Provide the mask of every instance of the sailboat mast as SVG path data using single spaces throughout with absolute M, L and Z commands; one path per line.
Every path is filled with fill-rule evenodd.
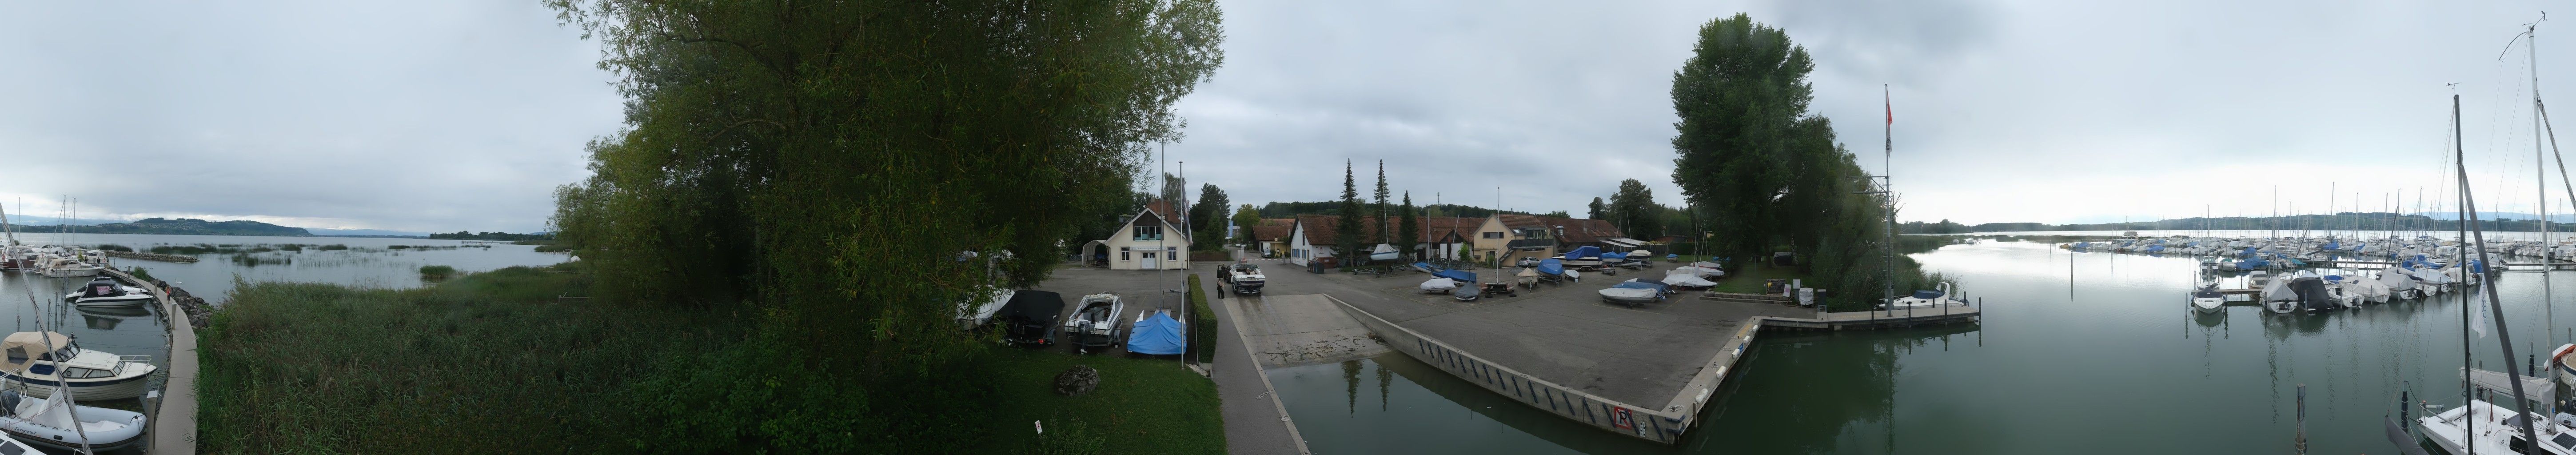
M 2459 182 L 2461 186 L 2462 213 L 2470 226 L 2467 232 L 2476 237 L 2478 246 L 2477 255 L 2479 264 L 2491 264 L 2485 250 L 2482 229 L 2478 227 L 2479 222 L 2466 173 L 2464 159 L 2464 141 L 2459 141 L 2456 136 L 2459 128 L 2458 109 L 2458 98 L 2455 94 L 2455 160 Z M 2508 360 L 2504 362 L 2517 412 L 2528 412 L 2522 380 L 2522 364 L 2510 361 L 2515 357 L 2510 341 L 2509 324 L 2505 324 L 2499 319 L 2495 326 L 2503 356 Z M 2484 291 L 2490 313 L 2500 318 L 2502 314 L 2498 287 L 2488 286 Z M 2531 425 L 2522 425 L 2525 441 L 2540 441 Z M 2473 273 L 2484 274 L 2480 271 L 2468 271 Z

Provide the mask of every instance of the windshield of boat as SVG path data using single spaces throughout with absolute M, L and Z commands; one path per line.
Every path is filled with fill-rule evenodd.
M 2552 443 L 2564 448 L 2576 449 L 2576 432 L 2568 432 L 2566 433 L 2561 433 L 2550 439 Z

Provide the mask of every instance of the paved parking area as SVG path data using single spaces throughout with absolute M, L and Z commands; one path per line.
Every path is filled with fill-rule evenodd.
M 1066 301 L 1059 315 L 1070 315 L 1084 295 L 1110 292 L 1120 296 L 1125 308 L 1118 320 L 1125 326 L 1145 311 L 1160 308 L 1173 308 L 1175 318 L 1188 322 L 1186 303 L 1182 294 L 1166 291 L 1185 289 L 1188 271 L 1180 270 L 1161 271 L 1111 270 L 1102 268 L 1065 266 L 1057 268 L 1049 278 L 1032 289 L 1059 293 Z M 1044 349 L 1065 352 L 1073 352 L 1060 338 L 1058 343 Z M 1123 351 L 1114 349 L 1109 354 L 1123 355 Z
M 1779 305 L 1730 303 L 1696 299 L 1696 292 L 1684 292 L 1660 302 L 1633 309 L 1603 303 L 1596 292 L 1624 279 L 1660 276 L 1674 264 L 1660 263 L 1648 270 L 1622 270 L 1616 275 L 1586 274 L 1581 282 L 1522 289 L 1519 296 L 1461 302 L 1447 296 L 1422 294 L 1414 287 L 1431 276 L 1410 271 L 1378 276 L 1342 273 L 1319 275 L 1297 270 L 1270 273 L 1269 292 L 1280 294 L 1326 293 L 1385 319 L 1518 371 L 1614 400 L 1650 406 L 1666 404 L 1718 354 L 1728 338 L 1753 316 L 1815 317 L 1813 310 Z M 1498 281 L 1493 269 L 1477 270 L 1482 281 Z

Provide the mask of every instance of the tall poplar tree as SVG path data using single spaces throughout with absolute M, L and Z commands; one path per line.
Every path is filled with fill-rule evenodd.
M 1372 231 L 1372 243 L 1391 243 L 1387 231 L 1394 228 L 1388 224 L 1390 213 L 1389 198 L 1390 194 L 1382 158 L 1378 163 L 1378 177 L 1374 195 L 1374 214 L 1378 228 Z
M 1402 204 L 1399 209 L 1402 213 L 1399 230 L 1393 243 L 1402 251 L 1409 253 L 1419 244 L 1422 236 L 1422 227 L 1414 206 L 1410 201 L 1409 190 L 1403 194 Z
M 1356 190 L 1354 170 L 1352 163 L 1346 159 L 1344 190 L 1341 197 L 1339 215 L 1335 227 L 1336 232 L 1335 247 L 1344 264 L 1356 263 L 1365 258 L 1367 246 L 1361 243 L 1365 235 L 1362 231 L 1362 219 L 1364 208 Z

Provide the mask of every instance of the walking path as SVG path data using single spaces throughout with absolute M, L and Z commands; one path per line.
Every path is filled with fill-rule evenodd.
M 188 317 L 171 299 L 167 290 L 112 268 L 103 272 L 148 290 L 155 298 L 164 316 L 169 338 L 169 358 L 162 394 L 149 413 L 145 430 L 149 433 L 146 452 L 156 455 L 169 454 L 188 455 L 194 453 L 197 430 L 196 420 L 197 398 L 195 383 L 198 373 L 197 339 Z
M 1273 388 L 1247 348 L 1229 302 L 1214 302 L 1210 307 L 1218 322 L 1216 341 L 1217 354 L 1212 367 L 1220 398 L 1228 453 L 1236 455 L 1306 455 L 1310 453 L 1288 417 Z M 1212 277 L 1202 276 L 1202 283 L 1213 282 Z

